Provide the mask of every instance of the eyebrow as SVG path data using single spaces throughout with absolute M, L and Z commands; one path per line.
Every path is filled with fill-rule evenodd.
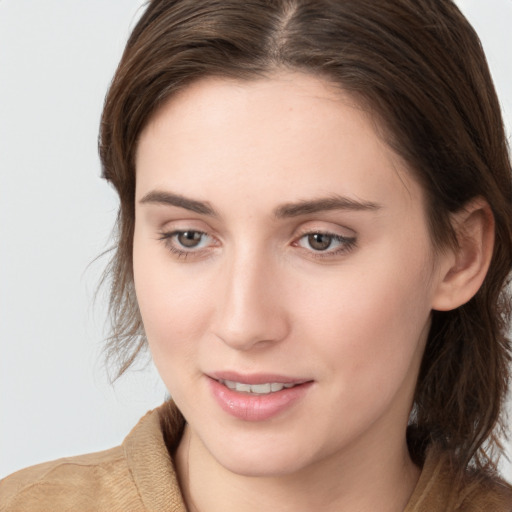
M 337 210 L 368 211 L 375 211 L 380 209 L 381 205 L 373 202 L 365 201 L 360 201 L 346 197 L 335 195 L 329 197 L 312 200 L 305 200 L 293 203 L 289 203 L 279 206 L 274 213 L 277 218 L 286 218 L 299 216 L 307 214 L 316 213 L 324 211 Z
M 188 198 L 181 195 L 163 191 L 152 191 L 145 195 L 140 201 L 141 204 L 158 204 L 174 206 L 189 210 L 199 214 L 218 217 L 217 213 L 209 203 Z
M 329 197 L 310 200 L 303 200 L 296 202 L 286 203 L 278 207 L 274 211 L 274 215 L 276 219 L 290 218 L 324 211 L 339 210 L 364 211 L 375 211 L 381 208 L 379 204 L 367 201 L 361 201 L 337 195 L 333 195 Z M 148 193 L 140 200 L 140 204 L 159 204 L 180 207 L 194 212 L 203 215 L 215 217 L 219 217 L 219 215 L 209 202 L 196 200 L 177 194 L 165 191 L 154 190 Z

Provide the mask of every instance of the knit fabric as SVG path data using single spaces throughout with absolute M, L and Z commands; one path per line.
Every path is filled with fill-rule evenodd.
M 441 453 L 430 451 L 427 456 L 419 481 L 404 512 L 512 512 L 512 487 L 502 480 L 479 474 L 468 473 L 464 481 L 458 482 L 447 456 Z
M 179 442 L 183 428 L 183 419 L 173 404 L 166 404 L 146 414 L 119 447 L 97 453 L 62 459 L 28 468 L 11 475 L 0 482 L 0 512 L 24 511 L 29 512 L 43 511 L 156 512 L 186 512 L 173 464 L 167 446 L 176 447 Z M 484 478 L 469 477 L 461 488 L 454 485 L 455 481 L 448 462 L 443 456 L 430 453 L 427 458 L 420 479 L 404 512 L 512 512 L 512 488 L 503 482 Z M 161 429 L 164 424 L 165 435 Z
M 173 464 L 165 444 L 160 425 L 160 417 L 157 409 L 146 414 L 125 439 L 122 445 L 105 451 L 43 463 L 17 472 L 0 481 L 0 511 L 55 512 L 65 511 L 130 512 L 186 512 Z M 176 436 L 181 435 L 181 429 L 176 429 Z

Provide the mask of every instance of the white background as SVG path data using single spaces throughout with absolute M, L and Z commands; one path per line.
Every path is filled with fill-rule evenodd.
M 130 373 L 111 387 L 100 356 L 105 324 L 105 296 L 93 304 L 95 288 L 107 258 L 95 259 L 106 247 L 118 204 L 115 194 L 101 179 L 96 147 L 98 125 L 103 99 L 129 32 L 140 12 L 140 0 L 0 0 L 0 478 L 22 467 L 55 458 L 104 449 L 118 444 L 146 411 L 163 402 L 165 390 L 151 364 Z M 512 127 L 512 0 L 459 0 L 459 4 L 481 36 L 503 106 L 509 133 Z M 512 481 L 512 464 L 503 466 L 507 478 Z

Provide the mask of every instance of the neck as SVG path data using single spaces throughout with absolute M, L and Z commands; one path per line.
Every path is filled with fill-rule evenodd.
M 410 459 L 405 439 L 388 439 L 384 442 L 368 443 L 367 438 L 361 447 L 356 443 L 347 451 L 317 462 L 292 474 L 269 476 L 249 476 L 236 474 L 221 466 L 211 455 L 199 439 L 187 425 L 176 455 L 177 473 L 189 512 L 217 512 L 279 510 L 285 512 L 304 512 L 312 510 L 358 512 L 378 510 L 382 512 L 398 512 L 404 510 L 418 480 L 420 471 Z

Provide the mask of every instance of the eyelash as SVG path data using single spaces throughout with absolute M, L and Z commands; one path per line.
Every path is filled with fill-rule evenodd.
M 306 251 L 313 257 L 319 259 L 324 259 L 333 257 L 348 253 L 356 247 L 356 237 L 347 237 L 327 231 L 315 230 L 303 232 L 293 243 L 293 246 L 302 248 Z M 303 248 L 299 244 L 300 240 L 313 235 L 319 235 L 331 238 L 330 243 L 337 242 L 341 245 L 333 250 L 327 249 L 323 251 Z
M 208 234 L 202 231 L 198 230 L 176 230 L 169 232 L 164 232 L 160 233 L 159 240 L 163 242 L 168 250 L 179 258 L 186 259 L 190 255 L 194 254 L 198 254 L 201 252 L 199 250 L 195 250 L 195 248 L 191 248 L 191 250 L 182 250 L 176 247 L 173 243 L 173 238 L 187 233 L 191 233 L 198 234 L 202 236 L 208 236 Z
M 317 231 L 313 230 L 302 233 L 292 244 L 294 247 L 298 247 L 308 252 L 310 256 L 318 259 L 334 257 L 349 252 L 355 248 L 357 243 L 356 237 L 347 237 L 325 231 Z M 209 237 L 208 233 L 198 230 L 176 230 L 169 232 L 161 232 L 158 240 L 163 242 L 168 250 L 179 258 L 185 259 L 190 255 L 199 255 L 201 251 L 191 247 L 190 250 L 183 250 L 176 247 L 173 243 L 173 239 L 178 236 L 188 233 L 192 233 L 204 236 Z M 322 235 L 330 238 L 331 242 L 338 242 L 341 246 L 335 250 L 316 251 L 313 249 L 307 249 L 299 245 L 299 242 L 307 236 Z

